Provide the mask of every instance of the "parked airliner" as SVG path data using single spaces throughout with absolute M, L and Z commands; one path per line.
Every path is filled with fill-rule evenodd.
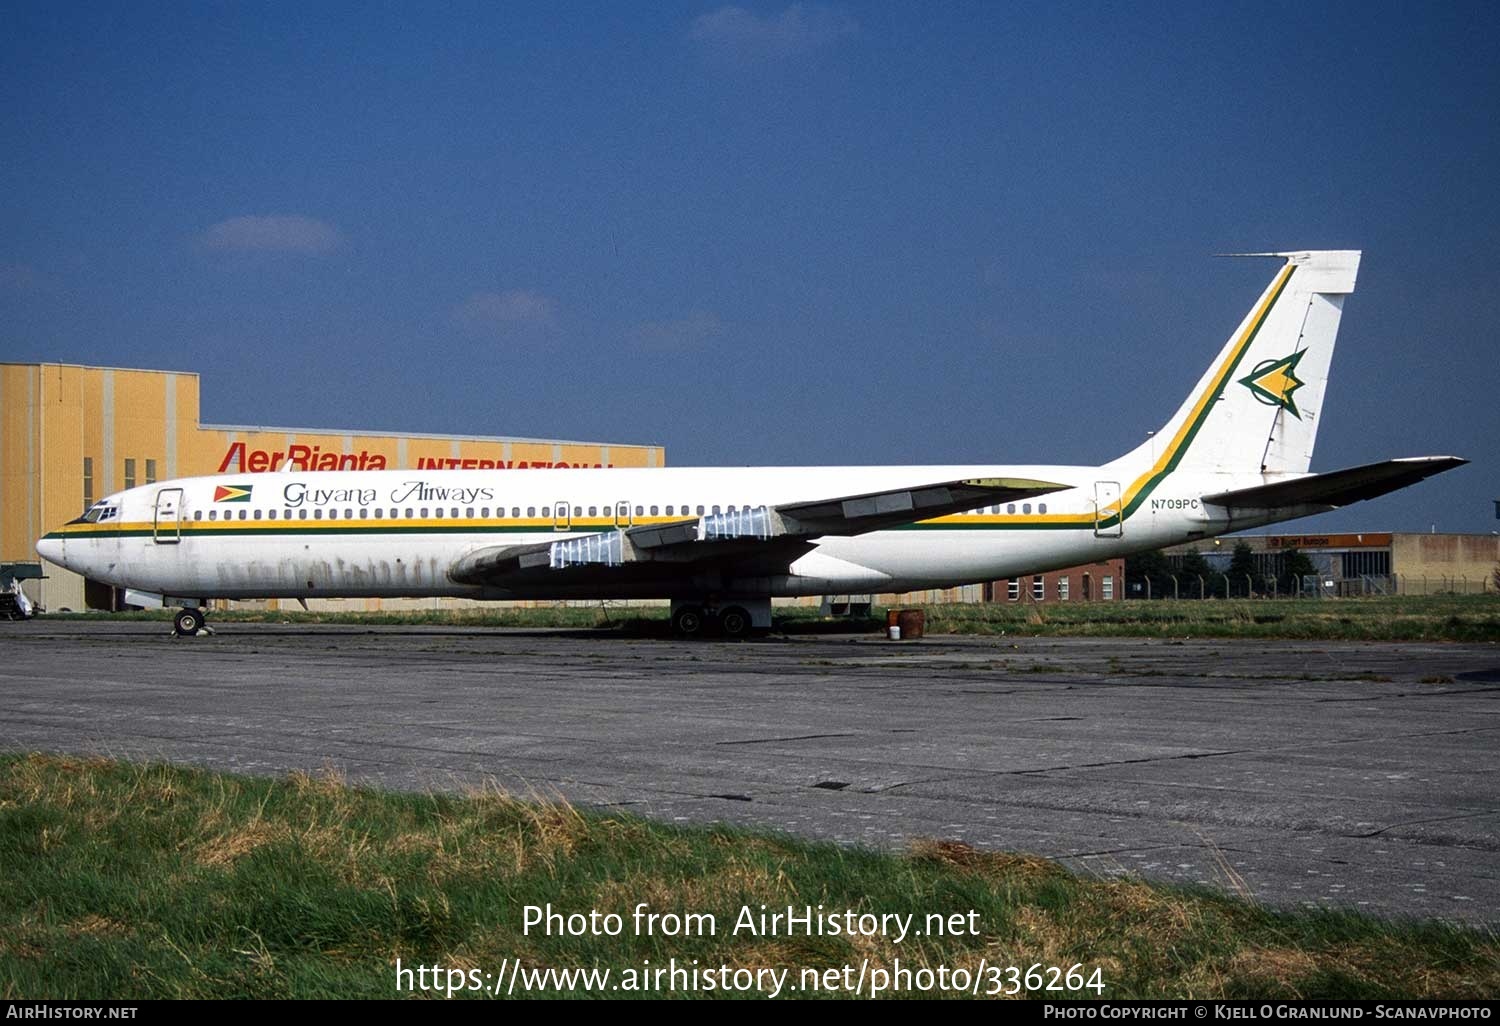
M 675 630 L 693 636 L 712 626 L 731 637 L 769 626 L 772 597 L 910 591 L 1028 575 L 1319 513 L 1395 490 L 1467 462 L 1449 455 L 1398 459 L 1326 473 L 1309 473 L 1344 298 L 1355 289 L 1358 251 L 1270 253 L 1284 262 L 1180 408 L 1147 442 L 1101 466 L 1035 465 L 486 470 L 388 470 L 237 474 L 163 481 L 113 494 L 36 543 L 43 559 L 126 590 L 131 603 L 175 607 L 178 633 L 200 631 L 209 599 L 458 596 L 476 599 L 669 598 Z

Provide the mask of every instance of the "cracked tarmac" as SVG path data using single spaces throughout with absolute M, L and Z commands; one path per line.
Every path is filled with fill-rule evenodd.
M 449 628 L 224 624 L 217 636 L 172 640 L 162 623 L 36 621 L 0 625 L 0 748 L 155 758 L 259 775 L 334 768 L 352 780 L 401 789 L 459 789 L 490 780 L 509 790 L 684 822 L 724 821 L 888 848 L 929 836 L 1051 856 L 1080 871 L 1205 885 L 1280 907 L 1349 907 L 1383 915 L 1500 923 L 1499 645 L 1106 639 L 936 638 L 896 645 L 864 634 L 782 638 L 738 644 L 621 638 L 610 633 Z

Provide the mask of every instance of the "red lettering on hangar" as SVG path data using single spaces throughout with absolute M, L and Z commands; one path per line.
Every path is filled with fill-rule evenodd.
M 227 450 L 218 469 L 218 473 L 228 473 L 236 464 L 240 472 L 260 473 L 280 470 L 313 471 L 354 470 L 378 470 L 388 468 L 385 455 L 362 450 L 356 453 L 325 452 L 317 445 L 290 444 L 285 452 L 260 449 L 249 450 L 245 442 L 234 442 Z
M 304 472 L 346 470 L 382 470 L 388 467 L 386 455 L 362 450 L 356 453 L 325 452 L 317 445 L 290 444 L 286 451 L 258 449 L 250 450 L 245 442 L 233 442 L 227 450 L 218 468 L 218 473 L 228 473 L 232 471 L 255 473 L 294 470 Z M 600 468 L 614 465 L 540 461 L 495 460 L 486 458 L 418 457 L 416 469 L 427 470 L 456 469 L 537 469 Z
M 497 460 L 484 458 L 430 457 L 418 457 L 416 470 L 468 469 L 579 469 L 613 467 L 614 464 L 603 464 L 569 463 L 565 461 L 557 461 Z

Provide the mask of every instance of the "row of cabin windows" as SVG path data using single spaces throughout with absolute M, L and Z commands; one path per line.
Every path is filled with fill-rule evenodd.
M 1043 602 L 1046 598 L 1046 589 L 1045 578 L 1041 575 L 1036 575 L 1031 578 L 1031 595 L 1033 600 Z M 1100 584 L 1100 599 L 1111 601 L 1114 597 L 1114 579 L 1112 575 L 1103 575 L 1099 578 Z M 1071 596 L 1070 577 L 1065 575 L 1057 578 L 1057 592 L 1056 597 L 1058 601 L 1069 601 Z M 1010 578 L 1007 585 L 1007 596 L 1009 601 L 1019 601 L 1021 593 L 1021 578 Z M 1085 581 L 1085 591 L 1087 592 L 1087 581 Z
M 305 508 L 278 510 L 215 509 L 193 512 L 194 521 L 245 520 L 340 519 L 340 510 L 319 508 L 309 510 Z M 404 509 L 405 519 L 424 518 L 476 518 L 476 507 L 450 508 L 408 507 Z M 344 508 L 342 519 L 385 519 L 387 515 L 385 508 Z M 491 518 L 491 507 L 480 507 L 477 511 L 479 519 Z M 389 519 L 401 519 L 402 509 L 392 507 L 388 513 Z M 541 518 L 552 517 L 552 507 L 543 505 L 540 509 Z M 505 507 L 498 507 L 493 510 L 495 518 L 505 518 Z M 537 517 L 537 507 L 525 507 L 526 517 Z M 510 507 L 510 517 L 521 517 L 521 507 Z M 644 506 L 635 506 L 635 516 L 646 515 Z M 587 516 L 598 516 L 598 507 L 590 506 Z M 557 513 L 561 517 L 569 516 L 568 510 L 560 506 Z M 681 515 L 692 515 L 690 506 L 683 505 Z M 650 515 L 659 515 L 657 505 L 649 506 Z M 722 511 L 720 505 L 712 505 L 711 512 L 716 515 Z M 582 507 L 574 507 L 572 515 L 583 516 Z M 665 515 L 672 516 L 675 506 L 667 505 Z M 704 515 L 706 507 L 700 504 L 697 509 L 699 515 Z M 737 511 L 737 507 L 730 505 L 727 510 L 732 513 Z M 606 507 L 605 516 L 613 515 L 613 511 Z M 742 507 L 747 511 L 756 507 Z
M 696 505 L 696 515 L 693 506 L 685 504 L 679 507 L 674 504 L 663 507 L 656 505 L 634 507 L 634 516 L 651 515 L 682 516 L 716 514 L 726 511 L 719 505 Z M 278 520 L 278 510 L 226 510 L 220 518 L 218 510 L 209 510 L 206 519 L 202 511 L 195 511 L 193 520 Z M 452 508 L 407 507 L 404 518 L 476 518 L 476 507 Z M 385 519 L 387 515 L 383 508 L 365 509 L 344 508 L 342 519 Z M 584 513 L 584 507 L 559 506 L 556 511 L 559 518 L 574 516 L 598 517 L 601 507 L 590 505 Z M 325 519 L 325 512 L 320 508 L 314 508 L 310 517 L 307 509 L 286 509 L 280 519 Z M 727 512 L 749 511 L 765 507 L 728 505 Z M 541 518 L 550 518 L 554 515 L 552 506 L 544 506 L 539 508 Z M 479 518 L 490 519 L 491 507 L 480 507 L 477 511 Z M 388 515 L 390 519 L 401 519 L 402 509 L 391 507 Z M 91 478 L 86 478 L 85 495 L 87 506 L 93 506 L 88 496 L 91 489 Z M 533 518 L 538 517 L 538 507 L 525 507 L 525 516 Z M 510 518 L 521 518 L 522 507 L 510 507 Z M 492 511 L 495 518 L 505 518 L 505 507 L 497 507 Z M 338 509 L 329 509 L 326 514 L 326 519 L 340 519 Z M 604 517 L 617 515 L 611 507 L 605 506 L 603 510 Z M 1022 514 L 1030 514 L 1033 506 L 1028 503 L 1022 505 Z M 1016 512 L 1016 504 L 1009 504 L 1005 510 L 1009 515 Z M 1047 504 L 1039 504 L 1037 513 L 1046 514 Z M 990 506 L 988 512 L 999 514 L 1000 506 Z M 90 460 L 85 459 L 86 473 L 91 473 Z
M 726 511 L 719 505 L 696 505 L 696 515 L 692 506 L 683 504 L 679 515 L 675 505 L 634 506 L 634 516 L 652 515 L 682 516 L 716 514 Z M 472 519 L 476 517 L 476 508 L 451 507 L 446 514 L 443 508 L 405 508 L 405 518 L 457 518 L 463 516 Z M 262 519 L 262 511 L 225 510 L 222 519 L 216 515 L 218 511 L 209 510 L 207 520 L 228 519 Z M 596 517 L 600 515 L 598 506 L 575 507 L 558 506 L 558 517 L 579 516 Z M 343 519 L 385 519 L 384 509 L 378 508 L 373 510 L 345 508 Z M 282 519 L 309 519 L 307 509 L 295 510 L 287 509 Z M 749 511 L 765 507 L 728 505 L 727 512 Z M 477 513 L 481 519 L 491 518 L 491 507 L 480 507 Z M 549 518 L 554 514 L 551 506 L 544 506 L 540 508 L 540 517 Z M 538 517 L 538 507 L 525 507 L 525 517 Z M 521 518 L 522 507 L 510 507 L 510 518 Z M 505 507 L 497 507 L 493 511 L 495 518 L 505 518 Z M 311 519 L 325 519 L 321 508 L 312 510 Z M 400 508 L 390 508 L 389 519 L 400 519 Z M 327 512 L 327 519 L 339 519 L 339 510 L 333 508 Z M 270 510 L 264 518 L 274 520 L 278 518 L 276 510 Z M 611 507 L 603 507 L 603 516 L 616 515 Z M 1047 513 L 1046 504 L 1039 504 L 1038 513 Z M 193 515 L 195 520 L 205 519 L 200 510 Z M 1030 514 L 1030 503 L 1023 505 L 1023 513 Z M 989 511 L 998 514 L 999 506 L 991 506 Z M 1006 512 L 1014 513 L 1016 507 L 1012 503 Z
M 717 514 L 726 511 L 719 505 L 671 505 L 634 506 L 634 516 L 652 515 L 682 516 Z M 476 517 L 476 507 L 450 508 L 406 507 L 405 518 L 457 518 L 463 516 L 472 519 Z M 261 520 L 263 516 L 261 510 L 224 510 L 222 519 L 215 510 L 210 510 L 206 519 Z M 602 507 L 591 505 L 586 508 L 579 506 L 558 506 L 557 517 L 581 516 L 598 517 Z M 344 508 L 343 519 L 384 519 L 387 515 L 382 507 L 373 510 Z M 286 509 L 281 519 L 309 519 L 308 511 Z M 729 505 L 726 512 L 749 511 L 763 507 Z M 541 506 L 539 516 L 550 519 L 554 515 L 552 506 Z M 490 519 L 491 507 L 480 507 L 477 512 L 480 518 Z M 524 507 L 525 517 L 538 517 L 538 507 Z M 402 510 L 392 507 L 388 512 L 389 519 L 400 519 Z M 510 518 L 522 517 L 522 507 L 510 507 Z M 506 514 L 504 506 L 493 509 L 494 518 L 504 518 Z M 311 519 L 325 519 L 324 511 L 320 508 L 312 511 Z M 327 510 L 326 519 L 340 519 L 338 509 Z M 1023 503 L 1020 508 L 1023 515 L 1032 513 L 1032 503 Z M 613 507 L 606 506 L 602 508 L 604 516 L 616 516 Z M 278 520 L 277 510 L 266 511 L 265 519 Z M 1006 514 L 1016 514 L 1017 504 L 1008 504 L 1005 509 Z M 1043 503 L 1036 506 L 1039 514 L 1047 514 L 1047 505 Z M 987 507 L 989 513 L 999 515 L 1000 505 Z M 193 515 L 195 520 L 205 519 L 200 510 Z M 982 507 L 977 513 L 987 512 Z
M 1001 514 L 1001 506 L 997 504 L 969 511 L 969 515 L 982 515 L 986 514 L 997 515 Z M 1018 504 L 1011 503 L 1004 506 L 1005 515 L 1015 515 L 1018 511 Z M 1031 503 L 1021 503 L 1019 507 L 1020 514 L 1027 515 L 1032 513 L 1033 507 Z M 1049 511 L 1046 503 L 1039 503 L 1036 508 L 1037 514 L 1045 514 Z

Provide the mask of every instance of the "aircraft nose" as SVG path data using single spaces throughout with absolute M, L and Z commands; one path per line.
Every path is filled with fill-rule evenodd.
M 38 540 L 35 547 L 37 552 L 44 560 L 63 566 L 64 556 L 64 543 L 62 539 L 51 536 L 48 536 Z

